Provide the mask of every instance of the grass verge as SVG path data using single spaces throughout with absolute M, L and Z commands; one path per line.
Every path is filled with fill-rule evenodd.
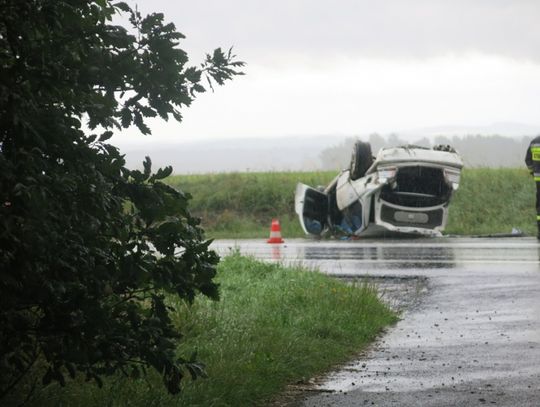
M 445 233 L 454 234 L 472 235 L 498 233 L 510 233 L 513 227 L 532 235 L 536 235 L 536 215 L 535 204 L 536 190 L 534 181 L 526 169 L 499 169 L 477 168 L 463 170 L 460 186 L 452 200 L 449 209 L 449 220 Z
M 198 359 L 206 363 L 209 378 L 193 381 L 185 380 L 183 392 L 178 396 L 167 395 L 156 374 L 134 382 L 118 376 L 107 381 L 101 391 L 94 385 L 72 383 L 64 388 L 52 386 L 42 391 L 31 405 L 94 406 L 246 406 L 260 405 L 283 391 L 287 384 L 306 379 L 348 359 L 373 339 L 387 325 L 396 321 L 396 315 L 380 302 L 373 286 L 362 284 L 349 285 L 319 273 L 262 262 L 232 253 L 219 264 L 217 280 L 221 286 L 221 300 L 216 302 L 200 297 L 190 308 L 183 303 L 170 303 L 176 308 L 175 319 L 185 334 L 180 350 L 185 356 L 197 350 Z

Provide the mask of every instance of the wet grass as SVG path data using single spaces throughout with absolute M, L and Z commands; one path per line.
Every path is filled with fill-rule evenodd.
M 282 228 L 282 234 L 286 237 L 300 237 L 304 236 L 294 210 L 294 193 L 297 181 L 313 186 L 326 185 L 336 174 L 335 170 L 330 172 L 311 172 L 239 173 L 179 176 L 172 176 L 167 181 L 171 184 L 193 194 L 192 208 L 201 219 L 210 237 L 219 238 L 264 238 L 268 236 L 271 219 L 275 217 L 279 218 Z M 497 169 L 465 169 L 462 173 L 461 185 L 451 202 L 449 220 L 445 234 L 473 235 L 497 233 L 508 233 L 514 228 L 518 228 L 529 234 L 535 234 L 535 186 L 526 169 Z
M 513 228 L 517 228 L 529 234 L 536 234 L 536 222 L 535 201 L 536 191 L 534 182 L 526 169 L 471 169 L 463 171 L 460 187 L 453 198 L 449 209 L 450 213 L 446 233 L 470 235 L 500 233 L 510 233 Z
M 208 378 L 185 382 L 183 392 L 178 396 L 170 396 L 164 390 L 159 378 L 155 375 L 134 382 L 119 376 L 108 381 L 100 391 L 95 385 L 72 383 L 64 388 L 50 387 L 29 404 L 37 406 L 248 406 L 263 405 L 282 391 L 287 384 L 305 380 L 346 360 L 359 351 L 386 326 L 396 321 L 396 315 L 380 302 L 373 286 L 363 284 L 349 285 L 316 272 L 264 263 L 234 253 L 220 262 L 217 280 L 221 287 L 221 300 L 217 302 L 199 297 L 191 308 L 184 303 L 171 301 L 170 305 L 175 307 L 175 321 L 185 334 L 180 351 L 185 356 L 197 350 L 198 358 L 206 363 Z
M 231 173 L 218 174 L 174 176 L 168 178 L 167 182 L 176 187 L 192 194 L 193 198 L 190 206 L 197 216 L 201 217 L 202 222 L 210 237 L 219 238 L 259 238 L 268 237 L 272 218 L 279 218 L 283 236 L 304 236 L 294 210 L 294 193 L 297 183 L 301 182 L 311 185 L 325 185 L 331 181 L 336 174 L 334 170 L 330 172 L 309 172 Z

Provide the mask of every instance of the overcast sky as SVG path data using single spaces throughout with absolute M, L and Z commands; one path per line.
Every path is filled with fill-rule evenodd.
M 212 93 L 203 94 L 185 113 L 183 123 L 152 123 L 154 141 L 271 137 L 303 135 L 360 135 L 374 132 L 385 133 L 444 126 L 490 126 L 497 123 L 518 123 L 540 128 L 540 0 L 279 0 L 269 1 L 247 0 L 141 0 L 136 2 L 143 13 L 160 11 L 187 37 L 180 46 L 190 53 L 191 64 L 199 64 L 207 53 L 218 47 L 226 48 L 233 46 L 238 58 L 246 62 L 245 76 L 236 78 Z M 129 137 L 130 143 L 140 141 L 140 137 Z

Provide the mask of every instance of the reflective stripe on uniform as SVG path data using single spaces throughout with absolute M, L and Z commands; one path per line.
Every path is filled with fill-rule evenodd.
M 534 181 L 539 182 L 540 182 L 540 176 L 536 176 L 535 174 L 534 179 Z
M 530 147 L 532 158 L 533 161 L 540 161 L 540 145 L 536 145 L 536 144 Z
M 540 221 L 540 215 L 537 215 L 537 221 Z

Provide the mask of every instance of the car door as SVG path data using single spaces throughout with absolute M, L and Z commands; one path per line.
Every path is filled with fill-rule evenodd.
M 295 210 L 299 217 L 300 222 L 305 233 L 312 235 L 321 235 L 328 227 L 328 197 L 325 193 L 302 183 L 298 183 L 296 188 L 295 199 Z
M 370 203 L 371 201 L 370 197 L 365 198 L 363 195 L 358 193 L 355 184 L 365 183 L 366 177 L 351 182 L 348 172 L 344 172 L 337 183 L 337 205 L 343 216 L 340 224 L 335 227 L 348 234 L 353 234 L 357 235 L 364 231 L 368 226 L 369 220 Z

